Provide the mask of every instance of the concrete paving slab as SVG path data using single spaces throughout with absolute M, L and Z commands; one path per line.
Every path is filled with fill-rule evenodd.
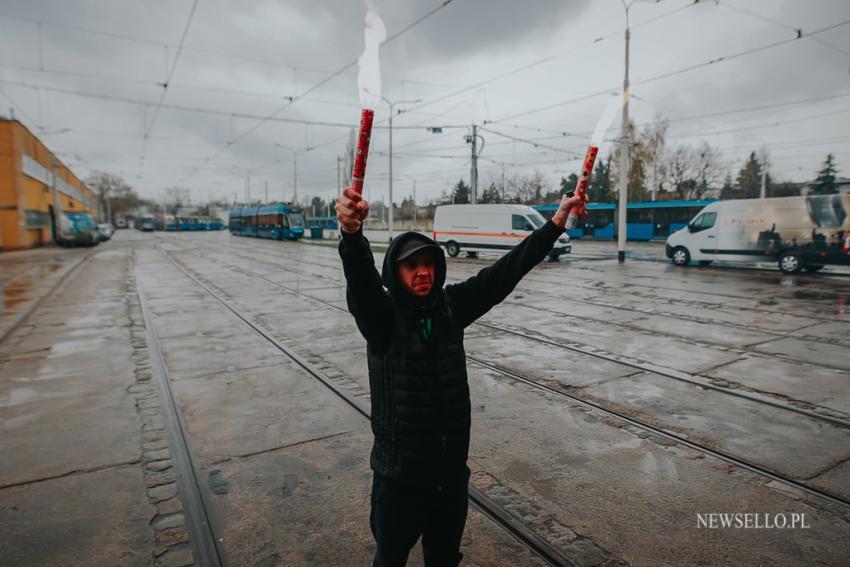
M 227 368 L 240 369 L 270 365 L 283 359 L 283 355 L 274 347 L 266 343 L 259 343 L 253 336 L 227 335 L 198 337 L 194 336 L 171 337 L 168 342 L 162 345 L 163 356 L 171 378 L 175 381 L 220 371 Z M 243 326 L 245 333 L 252 332 Z M 235 318 L 233 323 L 240 323 Z
M 254 454 L 305 443 L 318 438 L 326 438 L 369 429 L 369 422 L 337 398 L 323 385 L 288 360 L 282 359 L 275 366 L 221 373 L 198 379 L 176 381 L 173 385 L 174 394 L 192 439 L 192 450 L 203 463 L 246 454 Z
M 689 372 L 699 372 L 721 364 L 731 362 L 739 358 L 737 354 L 690 343 L 674 338 L 658 337 L 648 332 L 632 331 L 590 321 L 541 316 L 539 312 L 518 308 L 513 317 L 508 320 L 503 316 L 500 305 L 481 319 L 485 321 L 491 321 L 498 325 L 513 325 L 523 332 L 532 331 L 541 336 L 555 338 L 566 341 L 581 343 L 615 353 L 661 366 Z M 551 348 L 547 346 L 539 348 Z
M 585 388 L 584 394 L 622 409 L 628 415 L 635 415 L 673 431 L 685 434 L 688 438 L 739 457 L 743 460 L 759 464 L 789 477 L 800 480 L 810 477 L 844 459 L 850 457 L 850 430 L 836 427 L 803 415 L 684 383 L 648 373 L 614 380 Z
M 773 341 L 755 347 L 756 350 L 767 353 L 781 355 L 800 361 L 842 370 L 850 370 L 850 357 L 846 348 L 836 346 L 818 342 L 799 339 L 786 338 Z
M 850 415 L 850 372 L 842 370 L 821 368 L 790 361 L 778 357 L 746 355 L 741 360 L 708 371 L 705 375 L 743 385 L 754 390 L 771 393 L 840 411 Z
M 597 415 L 578 410 L 552 395 L 529 391 L 527 387 L 477 368 L 469 370 L 473 401 L 473 432 L 471 457 L 495 477 L 547 511 L 576 533 L 592 538 L 593 542 L 629 565 L 802 564 L 841 564 L 850 551 L 850 526 L 844 518 L 797 501 L 786 494 L 747 480 L 749 476 L 730 472 L 727 466 L 694 453 L 661 447 L 602 421 Z M 696 514 L 709 512 L 746 513 L 804 513 L 811 528 L 790 530 L 699 529 Z
M 552 348 L 542 348 L 532 340 L 504 333 L 465 340 L 465 347 L 467 354 L 490 362 L 525 376 L 533 375 L 549 383 L 555 383 L 567 387 L 579 387 L 614 378 L 636 373 L 636 369 L 572 351 Z
M 839 489 L 838 493 L 842 494 L 845 499 L 850 498 L 850 460 L 846 459 L 810 480 L 809 484 L 822 490 L 835 490 L 837 486 Z
M 735 347 L 742 348 L 752 344 L 772 340 L 776 335 L 755 331 L 744 330 L 740 328 L 678 319 L 672 322 L 667 318 L 648 316 L 629 322 L 629 325 L 654 332 L 661 336 L 676 336 L 686 339 L 697 339 L 701 341 Z
M 114 565 L 143 566 L 152 564 L 153 536 L 149 523 L 156 511 L 145 496 L 143 474 L 138 464 L 82 474 L 78 474 L 35 484 L 0 490 L 0 526 L 4 527 L 0 541 L 0 556 L 4 565 L 19 565 L 52 567 L 59 565 Z

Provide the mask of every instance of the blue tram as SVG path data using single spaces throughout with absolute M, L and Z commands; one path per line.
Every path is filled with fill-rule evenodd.
M 337 216 L 319 216 L 315 217 L 306 217 L 306 224 L 307 228 L 316 228 L 334 230 L 338 228 Z
M 664 240 L 671 234 L 687 225 L 701 209 L 716 200 L 680 200 L 676 201 L 655 201 L 627 203 L 627 240 Z M 571 239 L 589 238 L 609 240 L 617 239 L 617 203 L 589 203 L 587 216 L 580 220 L 576 228 L 567 231 Z M 558 203 L 532 206 L 546 218 L 551 218 L 558 207 Z
M 230 232 L 235 235 L 275 239 L 296 240 L 304 236 L 304 215 L 300 208 L 279 203 L 257 207 L 230 210 L 228 225 Z

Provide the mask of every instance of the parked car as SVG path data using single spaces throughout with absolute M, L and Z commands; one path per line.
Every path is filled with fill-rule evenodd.
M 99 241 L 106 241 L 110 239 L 114 233 L 114 229 L 110 223 L 99 223 L 97 226 L 97 237 Z

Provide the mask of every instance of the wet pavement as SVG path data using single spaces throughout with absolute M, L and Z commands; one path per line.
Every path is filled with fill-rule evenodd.
M 370 428 L 356 408 L 369 409 L 365 345 L 347 311 L 340 263 L 332 242 L 284 243 L 233 237 L 225 233 L 151 234 L 120 230 L 111 242 L 91 250 L 46 250 L 0 257 L 4 299 L 11 302 L 0 318 L 0 376 L 0 445 L 6 458 L 0 464 L 0 556 L 14 564 L 200 564 L 190 508 L 201 502 L 225 560 L 232 565 L 368 565 L 374 549 L 368 524 Z M 850 294 L 850 276 L 839 271 L 789 277 L 770 269 L 676 268 L 663 261 L 663 246 L 638 244 L 627 265 L 618 266 L 609 243 L 574 242 L 574 255 L 533 269 L 508 299 L 466 330 L 473 413 L 470 485 L 577 565 L 843 564 L 850 550 L 850 320 L 844 307 Z M 535 565 L 544 563 L 488 517 L 472 508 L 462 548 L 468 565 Z M 697 516 L 710 514 L 804 515 L 808 528 L 780 529 L 706 528 Z M 158 375 L 169 384 L 189 454 L 192 470 L 181 468 Z M 495 257 L 449 259 L 449 281 L 462 280 L 494 261 Z M 281 350 L 287 349 L 312 369 L 313 376 Z M 185 491 L 196 477 L 197 500 Z M 422 564 L 417 548 L 409 563 Z

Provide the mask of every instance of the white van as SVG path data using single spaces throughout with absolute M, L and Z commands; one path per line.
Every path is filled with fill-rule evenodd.
M 676 265 L 685 266 L 694 260 L 705 266 L 716 260 L 743 262 L 777 261 L 780 269 L 785 273 L 796 273 L 803 269 L 814 273 L 828 264 L 850 265 L 850 215 L 850 195 L 814 195 L 812 196 L 718 201 L 707 206 L 684 228 L 670 235 L 667 240 L 666 254 Z
M 505 204 L 486 204 L 478 205 L 467 204 L 463 205 L 445 205 L 436 207 L 432 237 L 437 243 L 445 247 L 449 256 L 456 257 L 462 250 L 467 252 L 496 251 L 509 251 L 537 228 L 543 225 L 546 221 L 539 212 L 525 205 Z M 571 252 L 570 238 L 565 232 L 558 239 L 549 254 L 550 260 L 557 260 L 560 255 Z

